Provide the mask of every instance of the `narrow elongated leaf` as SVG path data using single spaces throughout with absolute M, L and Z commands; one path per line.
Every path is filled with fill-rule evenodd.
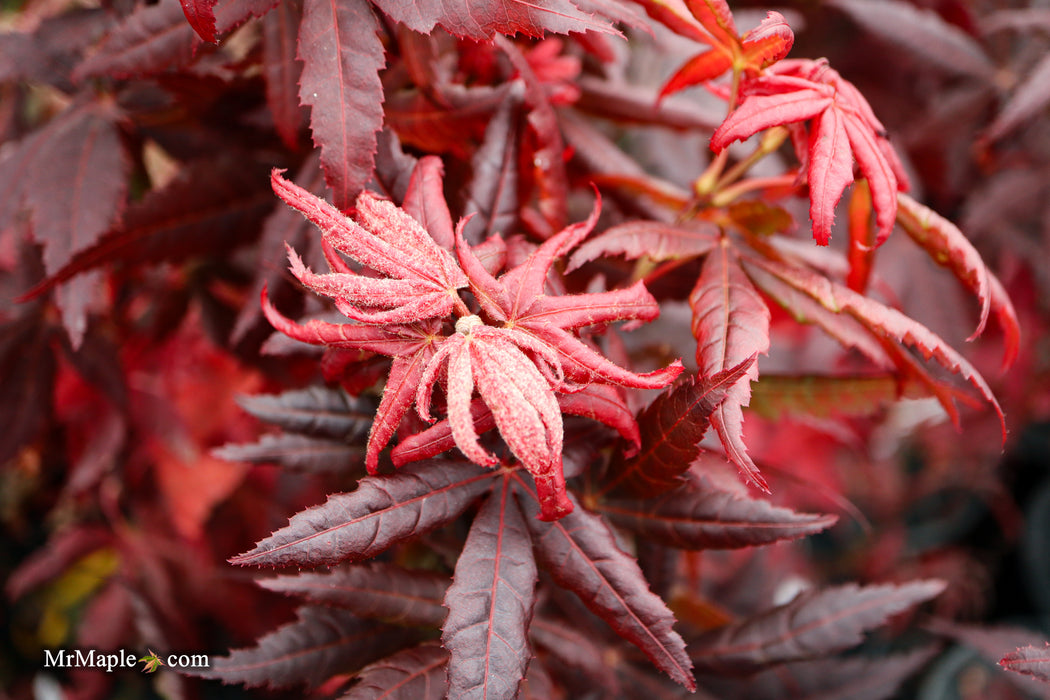
M 567 271 L 575 270 L 585 263 L 602 256 L 622 255 L 631 260 L 646 256 L 654 261 L 661 261 L 695 257 L 706 254 L 718 243 L 718 228 L 706 222 L 699 222 L 688 227 L 652 221 L 634 221 L 615 226 L 580 245 L 570 258 Z
M 493 491 L 475 518 L 457 563 L 454 581 L 444 597 L 449 613 L 443 627 L 442 644 L 450 653 L 448 671 L 449 693 L 452 697 L 490 700 L 515 698 L 532 657 L 528 634 L 535 599 L 536 569 L 529 532 L 517 501 L 512 495 L 510 485 L 505 478 Z
M 358 673 L 358 681 L 340 700 L 442 700 L 447 695 L 446 668 L 449 653 L 437 643 L 427 643 L 401 651 L 366 667 Z
M 351 442 L 363 437 L 367 433 L 375 412 L 375 401 L 366 397 L 352 397 L 338 389 L 331 389 L 321 386 L 314 386 L 306 389 L 287 391 L 278 395 L 263 395 L 239 396 L 236 400 L 243 409 L 259 419 L 289 431 Z
M 417 161 L 410 175 L 404 198 L 403 209 L 427 231 L 437 244 L 448 250 L 453 250 L 455 240 L 452 219 L 444 194 L 443 185 L 444 169 L 441 160 L 435 156 L 425 156 Z
M 715 489 L 702 480 L 699 484 L 684 486 L 663 496 L 648 501 L 623 499 L 604 502 L 597 509 L 612 521 L 646 538 L 665 545 L 687 549 L 725 549 L 767 544 L 780 540 L 793 539 L 817 533 L 833 525 L 838 520 L 835 515 L 797 513 L 762 500 L 751 499 Z
M 690 644 L 689 652 L 698 669 L 719 673 L 747 674 L 778 663 L 805 660 L 837 652 L 854 646 L 862 641 L 864 632 L 882 625 L 892 616 L 937 596 L 947 587 L 943 581 L 929 580 L 896 585 L 888 584 L 863 587 L 853 584 L 802 593 L 791 602 L 756 616 L 712 631 Z
M 1044 56 L 1028 73 L 1015 90 L 987 130 L 986 135 L 989 139 L 997 140 L 1040 113 L 1050 101 L 1050 57 Z
M 604 33 L 617 33 L 607 22 L 583 12 L 569 0 L 507 0 L 500 2 L 488 0 L 413 0 L 407 3 L 403 0 L 374 0 L 375 4 L 395 20 L 422 34 L 431 34 L 435 26 L 440 26 L 455 36 L 479 40 L 490 40 L 495 33 L 510 34 L 522 33 L 534 37 L 540 37 L 546 32 L 562 33 L 594 31 Z
M 1045 682 L 1050 682 L 1050 644 L 1046 644 L 1042 648 L 1032 645 L 1021 647 L 1006 655 L 999 661 L 999 665 L 1008 670 L 1031 676 Z
M 429 571 L 416 571 L 381 562 L 370 562 L 341 568 L 327 573 L 303 573 L 258 581 L 259 585 L 269 590 L 303 598 L 313 604 L 333 606 L 350 610 L 361 617 L 374 618 L 411 626 L 439 627 L 445 619 L 447 611 L 441 603 L 450 581 L 447 576 Z
M 583 628 L 575 626 L 567 621 L 537 617 L 530 626 L 530 633 L 536 645 L 546 650 L 557 659 L 558 663 L 566 665 L 585 674 L 591 682 L 598 684 L 615 696 L 619 694 L 615 676 L 610 674 L 604 655 L 606 649 L 602 640 L 597 640 Z
M 363 621 L 347 611 L 331 608 L 304 607 L 299 610 L 297 621 L 283 626 L 259 639 L 255 647 L 231 651 L 230 656 L 211 659 L 211 668 L 193 675 L 221 680 L 225 683 L 241 683 L 250 687 L 284 688 L 303 684 L 310 688 L 317 688 L 335 674 L 351 672 L 393 651 L 411 639 L 410 631 Z
M 644 575 L 635 559 L 620 549 L 611 530 L 600 518 L 577 505 L 570 514 L 557 521 L 546 523 L 539 520 L 539 505 L 532 488 L 522 488 L 519 499 L 526 514 L 538 560 L 559 585 L 574 592 L 590 610 L 604 620 L 622 637 L 639 647 L 655 665 L 691 692 L 696 686 L 682 639 L 673 629 L 674 617 L 661 598 L 650 591 Z
M 364 464 L 364 446 L 352 445 L 330 438 L 296 434 L 264 435 L 256 442 L 244 444 L 227 444 L 212 451 L 213 455 L 223 460 L 268 464 L 278 464 L 290 469 L 308 472 L 328 472 L 351 473 Z
M 903 229 L 921 246 L 928 252 L 933 260 L 951 270 L 977 297 L 981 305 L 980 319 L 970 341 L 981 334 L 991 311 L 995 312 L 1005 336 L 1004 366 L 1009 366 L 1016 357 L 1019 347 L 1020 330 L 1016 314 L 1011 301 L 985 265 L 979 253 L 956 226 L 936 213 L 902 192 L 898 197 L 898 221 Z
M 699 279 L 688 297 L 693 314 L 691 328 L 697 343 L 696 358 L 701 376 L 713 378 L 746 360 L 768 351 L 770 311 L 744 271 L 727 238 L 722 238 L 719 245 L 706 257 Z M 728 457 L 749 480 L 764 488 L 765 483 L 747 452 L 743 441 L 742 408 L 750 403 L 750 383 L 759 377 L 757 363 L 751 362 L 744 376 L 728 387 L 724 398 L 711 415 L 711 425 L 717 432 Z
M 300 127 L 305 123 L 304 112 L 299 102 L 298 87 L 303 65 L 297 60 L 296 53 L 297 32 L 303 5 L 297 0 L 281 0 L 274 9 L 263 17 L 262 24 L 263 39 L 262 68 L 265 83 L 267 104 L 273 117 L 275 129 L 286 146 L 296 149 Z
M 774 700 L 887 700 L 894 697 L 902 684 L 926 665 L 937 653 L 937 647 L 927 647 L 908 652 L 879 657 L 861 655 L 843 658 L 839 656 L 785 664 L 761 672 L 744 680 L 733 680 L 710 677 L 702 679 L 708 688 L 720 697 L 733 696 Z
M 857 293 L 809 270 L 780 263 L 755 259 L 751 261 L 818 302 L 826 309 L 835 313 L 845 313 L 853 317 L 878 337 L 915 349 L 927 360 L 933 360 L 950 372 L 958 374 L 968 381 L 987 402 L 991 404 L 1000 420 L 1004 441 L 1006 436 L 1005 419 L 1002 410 L 987 383 L 973 365 L 928 328 L 898 311 Z M 957 412 L 950 392 L 938 392 L 937 396 L 947 412 L 957 421 Z M 909 366 L 905 369 L 920 374 L 920 368 Z M 908 359 L 901 355 L 895 359 L 904 363 Z
M 376 133 L 383 125 L 382 98 L 384 92 L 377 73 L 385 64 L 383 46 L 378 36 L 379 24 L 367 0 L 305 0 L 298 38 L 298 58 L 304 62 L 299 93 L 301 103 L 311 107 L 310 123 L 315 145 L 321 149 L 321 161 L 327 184 L 332 188 L 334 205 L 343 210 L 348 209 L 358 193 L 371 178 L 376 148 Z
M 712 413 L 725 398 L 730 388 L 746 374 L 754 360 L 753 356 L 736 366 L 707 379 L 687 381 L 672 391 L 659 397 L 643 412 L 638 421 L 642 440 L 641 450 L 635 458 L 625 461 L 619 454 L 611 464 L 608 475 L 601 487 L 603 492 L 617 491 L 645 498 L 665 492 L 680 484 L 680 477 L 700 452 L 699 443 L 707 429 Z
M 77 82 L 104 75 L 120 78 L 150 75 L 186 65 L 192 60 L 196 38 L 194 30 L 187 22 L 180 0 L 161 0 L 155 4 L 142 4 L 115 27 L 73 72 L 73 80 Z
M 287 526 L 258 543 L 255 549 L 229 560 L 237 565 L 276 566 L 296 565 L 309 567 L 359 561 L 372 557 L 399 541 L 418 536 L 455 518 L 490 486 L 494 473 L 467 462 L 436 461 L 411 465 L 392 476 L 364 478 L 354 492 L 330 496 L 326 504 L 308 509 L 294 516 Z
M 507 235 L 514 232 L 518 219 L 519 199 L 519 169 L 518 162 L 520 151 L 524 86 L 519 82 L 503 102 L 486 129 L 484 141 L 472 160 L 472 177 L 467 190 L 463 211 L 464 215 L 477 214 L 465 225 L 464 236 L 469 243 L 476 244 L 486 240 L 496 233 Z
M 661 98 L 682 90 L 717 78 L 729 69 L 732 64 L 732 56 L 720 48 L 714 48 L 697 55 L 684 64 L 669 78 L 661 89 L 659 94 Z
M 887 41 L 907 49 L 927 61 L 947 71 L 969 75 L 987 80 L 991 79 L 995 70 L 994 64 L 989 60 L 980 44 L 962 30 L 944 20 L 932 10 L 918 8 L 902 0 L 829 0 L 829 4 L 843 10 L 866 29 Z
M 182 261 L 191 256 L 214 251 L 226 252 L 258 233 L 260 223 L 273 204 L 272 194 L 259 187 L 266 183 L 260 172 L 232 154 L 213 161 L 196 161 L 179 173 L 178 177 L 162 189 L 154 190 L 128 208 L 121 225 L 112 228 L 92 245 L 77 252 L 68 262 L 23 296 L 23 300 L 35 297 L 80 273 L 111 263 L 139 263 L 165 260 Z

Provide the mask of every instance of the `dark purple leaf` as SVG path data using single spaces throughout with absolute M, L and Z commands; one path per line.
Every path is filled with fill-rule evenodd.
M 643 412 L 638 421 L 642 440 L 641 451 L 629 460 L 619 454 L 615 457 L 600 487 L 603 493 L 614 492 L 628 493 L 643 498 L 657 495 L 680 485 L 680 477 L 700 452 L 699 443 L 707 430 L 711 414 L 724 399 L 729 389 L 748 372 L 755 359 L 754 355 L 738 365 L 704 380 L 689 379 L 671 391 L 660 396 Z
M 536 38 L 547 32 L 561 33 L 594 31 L 616 33 L 608 23 L 583 12 L 569 0 L 508 0 L 497 2 L 490 0 L 381 0 L 373 0 L 378 7 L 395 20 L 422 34 L 431 34 L 435 26 L 440 26 L 455 36 L 479 40 L 491 39 L 495 33 L 513 34 L 522 33 Z
M 1004 656 L 1022 647 L 1032 647 L 1040 650 L 1048 644 L 1046 635 L 1019 626 L 1005 625 L 986 625 L 968 624 L 935 619 L 925 625 L 929 630 L 949 638 L 975 651 L 990 664 L 1000 664 Z M 1042 680 L 1019 673 L 1006 673 L 1005 677 L 1015 686 L 1037 697 L 1050 698 L 1050 690 Z
M 74 81 L 81 82 L 90 78 L 106 75 L 120 78 L 155 74 L 186 65 L 192 60 L 197 40 L 193 29 L 187 22 L 179 0 L 161 0 L 155 4 L 144 4 L 129 15 L 78 65 L 73 74 Z
M 837 516 L 801 513 L 775 506 L 767 501 L 746 498 L 713 488 L 704 479 L 695 484 L 689 484 L 658 498 L 650 500 L 622 499 L 601 503 L 597 509 L 613 522 L 655 542 L 665 545 L 687 549 L 724 549 L 766 544 L 785 539 L 793 539 L 817 533 L 832 526 L 837 520 Z
M 225 445 L 213 450 L 212 455 L 225 460 L 280 465 L 293 470 L 311 472 L 363 473 L 364 455 L 364 445 L 351 445 L 329 438 L 295 434 L 279 435 L 263 435 L 254 443 Z
M 570 514 L 554 522 L 538 521 L 540 510 L 534 492 L 529 488 L 521 493 L 520 499 L 536 550 L 537 559 L 559 585 L 574 592 L 591 611 L 608 623 L 617 634 L 639 647 L 655 665 L 691 692 L 696 687 L 683 641 L 673 629 L 674 616 L 659 597 L 650 591 L 646 580 L 635 559 L 620 549 L 609 526 L 598 517 L 577 505 Z
M 340 700 L 441 700 L 446 697 L 446 667 L 449 653 L 437 643 L 428 643 L 400 651 L 361 670 L 358 674 L 358 682 Z
M 834 657 L 786 664 L 760 672 L 745 680 L 711 677 L 701 679 L 707 688 L 721 697 L 730 695 L 768 700 L 886 700 L 893 697 L 903 683 L 923 667 L 936 655 L 937 648 L 919 648 L 911 652 L 878 657 L 861 655 L 846 658 Z
M 565 620 L 540 617 L 534 619 L 530 627 L 530 634 L 534 643 L 548 652 L 557 659 L 557 664 L 563 664 L 586 675 L 590 681 L 600 686 L 614 696 L 619 694 L 615 676 L 610 674 L 605 655 L 607 649 L 590 635 Z
M 370 427 L 376 408 L 374 400 L 367 397 L 351 397 L 342 390 L 314 386 L 306 389 L 288 391 L 278 395 L 254 395 L 237 397 L 238 404 L 249 413 L 261 420 L 289 431 L 313 436 L 331 438 L 351 443 L 365 437 Z
M 298 146 L 300 128 L 305 122 L 305 115 L 299 99 L 298 86 L 303 66 L 296 56 L 297 32 L 303 5 L 297 0 L 283 0 L 270 12 L 263 17 L 262 26 L 263 41 L 262 68 L 265 81 L 267 102 L 273 117 L 275 128 L 285 145 L 294 150 Z
M 758 615 L 707 633 L 690 644 L 689 653 L 698 669 L 721 674 L 747 674 L 778 663 L 807 660 L 844 650 L 860 643 L 865 632 L 880 626 L 892 616 L 939 595 L 947 585 L 943 581 L 929 580 L 896 585 L 888 584 L 861 587 L 855 584 L 802 593 L 791 602 Z
M 336 206 L 345 211 L 352 205 L 356 196 L 371 178 L 376 150 L 376 133 L 383 125 L 383 88 L 377 73 L 385 64 L 383 45 L 378 36 L 379 24 L 367 0 L 348 0 L 344 2 L 329 0 L 305 0 L 298 38 L 298 58 L 304 62 L 299 93 L 301 104 L 311 106 L 310 123 L 315 146 L 321 149 L 321 163 Z
M 228 657 L 212 657 L 210 668 L 194 675 L 230 683 L 241 683 L 249 687 L 286 688 L 302 684 L 310 688 L 318 688 L 334 674 L 352 672 L 401 647 L 413 637 L 410 631 L 362 620 L 347 611 L 333 608 L 303 607 L 298 612 L 298 619 L 260 638 L 254 647 L 232 651 Z
M 518 81 L 488 125 L 483 143 L 472 159 L 472 175 L 463 209 L 463 216 L 474 214 L 464 230 L 465 239 L 473 245 L 486 240 L 494 234 L 501 233 L 504 237 L 515 232 L 518 219 L 519 199 L 518 186 L 519 160 L 522 127 L 521 113 L 524 94 L 523 85 Z
M 985 133 L 986 137 L 992 140 L 997 140 L 1042 112 L 1050 100 L 1050 56 L 1044 55 L 1042 59 L 1032 68 L 1016 88 Z
M 886 41 L 897 45 L 910 51 L 929 62 L 951 72 L 969 75 L 990 81 L 996 69 L 980 45 L 972 37 L 956 26 L 948 23 L 932 10 L 918 8 L 902 0 L 829 0 L 829 4 L 846 12 L 863 27 Z
M 327 573 L 303 573 L 258 581 L 259 585 L 269 590 L 303 598 L 312 604 L 334 606 L 350 610 L 361 617 L 374 618 L 409 626 L 440 627 L 448 614 L 441 602 L 449 585 L 449 577 L 434 572 L 410 570 L 392 564 L 380 562 L 370 562 L 341 568 Z
M 371 558 L 399 541 L 416 537 L 457 517 L 480 495 L 489 488 L 496 473 L 467 462 L 435 461 L 406 466 L 393 476 L 368 477 L 360 481 L 355 492 L 331 495 L 326 504 L 310 508 L 294 516 L 287 526 L 258 543 L 255 549 L 231 559 L 234 564 L 276 567 L 294 565 L 310 567 L 360 561 Z
M 274 204 L 273 196 L 266 188 L 266 177 L 232 153 L 217 160 L 198 161 L 186 167 L 177 178 L 162 189 L 151 191 L 141 200 L 128 208 L 122 224 L 105 234 L 93 245 L 80 251 L 63 267 L 25 294 L 23 298 L 32 298 L 80 273 L 111 263 L 120 262 L 128 264 L 166 260 L 180 261 L 192 256 L 215 251 L 227 252 L 258 233 L 260 222 Z
M 48 341 L 49 331 L 35 318 L 31 316 L 0 325 L 0 375 L 6 378 L 0 385 L 0 421 L 4 427 L 0 434 L 0 465 L 14 457 L 22 446 L 36 438 L 47 423 L 52 411 L 52 394 L 57 363 Z
M 535 597 L 537 574 L 529 533 L 517 501 L 512 495 L 509 482 L 505 478 L 488 498 L 475 518 L 456 566 L 454 581 L 444 597 L 449 613 L 443 627 L 442 644 L 450 653 L 448 673 L 450 695 L 459 698 L 500 699 L 511 700 L 516 697 L 532 656 L 528 635 Z

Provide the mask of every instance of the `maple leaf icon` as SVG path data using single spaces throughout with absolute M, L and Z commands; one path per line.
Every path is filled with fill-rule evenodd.
M 149 649 L 147 655 L 137 660 L 145 664 L 142 672 L 149 673 L 153 673 L 160 667 L 165 665 L 153 650 Z

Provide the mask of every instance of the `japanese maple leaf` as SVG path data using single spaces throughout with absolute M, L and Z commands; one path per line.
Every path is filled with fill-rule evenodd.
M 440 247 L 433 238 L 414 218 L 391 202 L 379 198 L 367 191 L 360 194 L 356 201 L 357 223 L 306 190 L 283 178 L 278 170 L 274 170 L 271 179 L 274 190 L 285 202 L 302 213 L 322 230 L 325 244 L 387 277 L 376 278 L 358 274 L 329 257 L 330 262 L 341 270 L 328 274 L 316 274 L 309 270 L 294 251 L 289 249 L 292 273 L 309 289 L 334 299 L 337 309 L 349 318 L 368 324 L 397 324 L 449 316 L 459 298 L 456 290 L 466 286 L 467 281 L 450 252 Z
M 821 60 L 785 60 L 770 68 L 764 75 L 745 81 L 741 89 L 747 96 L 714 133 L 711 140 L 711 148 L 719 153 L 733 142 L 774 126 L 812 120 L 806 139 L 805 161 L 810 193 L 810 213 L 815 241 L 826 246 L 830 239 L 835 207 L 846 187 L 854 180 L 853 159 L 870 185 L 877 230 L 876 244 L 881 244 L 891 232 L 897 213 L 897 191 L 907 191 L 908 182 L 900 162 L 886 138 L 885 129 L 857 89 Z
M 588 219 L 569 226 L 546 241 L 523 262 L 496 279 L 483 265 L 463 239 L 461 225 L 458 231 L 456 252 L 473 294 L 485 315 L 493 324 L 519 330 L 551 348 L 557 355 L 565 380 L 583 385 L 593 382 L 648 389 L 666 387 L 683 369 L 678 361 L 666 368 L 645 374 L 636 374 L 614 364 L 571 332 L 586 326 L 620 321 L 645 322 L 655 319 L 659 313 L 659 306 L 640 281 L 627 288 L 598 293 L 554 296 L 545 294 L 544 287 L 553 262 L 581 242 L 594 227 L 600 210 L 600 199 Z M 567 384 L 562 384 L 563 390 L 571 390 Z
M 661 98 L 683 89 L 715 79 L 730 69 L 752 76 L 759 74 L 763 69 L 785 57 L 792 47 L 794 38 L 793 32 L 782 15 L 771 11 L 759 25 L 742 36 L 738 35 L 731 15 L 724 2 L 712 2 L 706 3 L 694 2 L 689 6 L 695 17 L 711 32 L 713 47 L 691 58 L 671 76 L 660 91 Z

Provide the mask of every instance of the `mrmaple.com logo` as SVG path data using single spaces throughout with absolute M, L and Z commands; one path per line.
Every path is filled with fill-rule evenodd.
M 175 668 L 210 668 L 210 657 L 205 654 L 170 654 L 163 658 L 150 649 L 146 655 L 136 658 L 135 654 L 126 650 L 119 650 L 105 653 L 90 649 L 86 650 L 82 649 L 70 650 L 61 649 L 56 651 L 44 650 L 44 667 L 68 669 L 78 668 L 103 670 L 108 673 L 121 668 L 135 668 L 138 663 L 143 663 L 142 672 L 151 673 L 164 666 Z

